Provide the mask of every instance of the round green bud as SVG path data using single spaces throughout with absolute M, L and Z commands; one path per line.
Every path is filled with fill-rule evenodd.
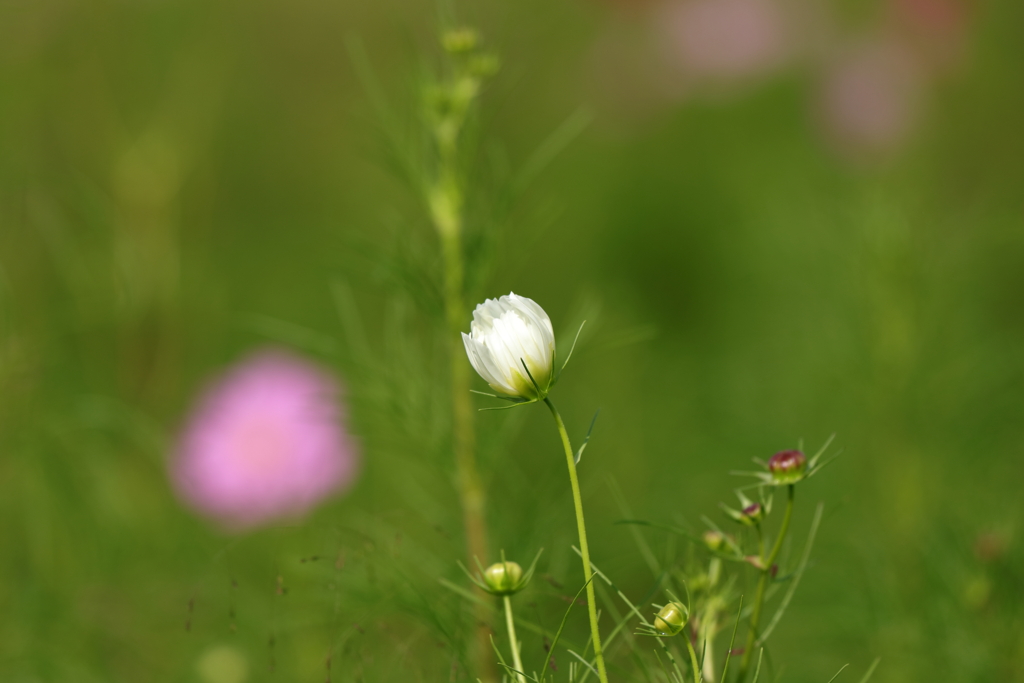
M 506 561 L 493 564 L 484 570 L 483 579 L 489 590 L 496 595 L 509 595 L 517 592 L 525 586 L 522 584 L 523 570 L 517 562 Z
M 654 628 L 661 633 L 668 635 L 676 635 L 681 631 L 687 622 L 688 618 L 688 610 L 684 605 L 678 602 L 670 602 L 660 609 L 654 620 Z
M 479 36 L 477 32 L 470 28 L 461 28 L 448 31 L 443 35 L 441 41 L 445 50 L 453 54 L 465 53 L 470 52 L 476 48 L 479 43 Z
M 706 547 L 710 550 L 714 552 L 722 550 L 726 543 L 726 538 L 721 532 L 714 530 L 708 530 L 702 535 L 702 539 Z

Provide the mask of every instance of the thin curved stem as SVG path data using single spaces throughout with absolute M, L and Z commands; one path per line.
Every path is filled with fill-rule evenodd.
M 608 683 L 599 628 L 595 590 L 592 579 L 592 573 L 580 490 L 574 454 L 563 420 L 551 401 L 546 397 L 544 400 L 554 417 L 565 451 L 576 513 L 580 548 L 587 591 L 587 602 L 595 657 L 600 683 Z
M 516 673 L 516 677 L 519 683 L 526 683 L 526 680 L 520 654 L 520 647 L 516 636 L 510 596 L 504 595 L 503 599 L 506 622 L 512 653 L 513 662 Z
M 758 583 L 754 606 L 750 619 L 748 634 L 740 669 L 737 675 L 736 683 L 742 683 L 745 679 L 750 666 L 766 590 L 771 571 L 780 551 L 791 521 L 794 499 L 795 487 L 791 483 L 788 487 L 788 496 L 786 509 L 780 530 L 768 558 L 761 557 L 763 569 Z

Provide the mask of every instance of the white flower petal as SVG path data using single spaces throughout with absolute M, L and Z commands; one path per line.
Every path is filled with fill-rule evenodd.
M 525 398 L 537 398 L 538 387 L 542 396 L 546 392 L 552 377 L 555 345 L 553 330 L 550 319 L 540 306 L 528 298 L 512 294 L 495 299 L 487 299 L 474 310 L 470 334 L 463 334 L 464 345 L 471 363 L 480 376 L 498 391 Z M 524 362 L 532 378 L 532 382 L 523 368 Z

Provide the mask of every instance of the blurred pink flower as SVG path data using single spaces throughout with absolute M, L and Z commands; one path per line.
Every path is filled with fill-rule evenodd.
M 963 64 L 968 33 L 968 14 L 963 3 L 953 0 L 892 0 L 892 8 L 896 24 L 914 45 L 916 50 L 932 68 L 940 72 L 954 69 Z
M 679 68 L 696 77 L 729 80 L 744 78 L 760 74 L 777 67 L 787 56 L 789 38 L 785 15 L 777 0 L 675 0 L 665 4 L 655 16 L 656 27 L 663 35 L 669 60 Z
M 966 14 L 964 8 L 958 3 L 951 0 L 892 0 L 898 14 L 904 21 L 921 33 L 937 39 L 951 39 L 960 34 L 966 25 Z
M 179 494 L 189 506 L 236 532 L 280 519 L 300 517 L 327 496 L 348 486 L 356 475 L 357 453 L 353 440 L 343 429 L 338 385 L 326 371 L 290 353 L 271 349 L 254 353 L 221 376 L 202 394 L 184 429 L 172 468 L 172 479 Z
M 826 74 L 821 95 L 821 106 L 826 126 L 842 147 L 855 151 L 880 152 L 896 147 L 906 139 L 917 121 L 924 80 L 919 66 L 911 49 L 892 39 L 860 44 L 838 59 Z

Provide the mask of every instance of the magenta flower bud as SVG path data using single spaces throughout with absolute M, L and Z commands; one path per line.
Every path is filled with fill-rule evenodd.
M 753 503 L 742 509 L 742 514 L 748 524 L 754 524 L 761 521 L 765 515 L 765 508 L 759 503 Z
M 299 518 L 325 498 L 348 487 L 355 477 L 358 457 L 355 443 L 343 427 L 338 384 L 325 370 L 285 351 L 270 350 L 254 353 L 214 381 L 200 397 L 185 426 L 171 466 L 172 481 L 181 499 L 189 506 L 232 531 L 246 530 L 278 520 Z
M 807 458 L 800 450 L 786 450 L 775 454 L 768 460 L 768 469 L 775 483 L 780 484 L 792 484 L 804 478 L 807 468 Z

